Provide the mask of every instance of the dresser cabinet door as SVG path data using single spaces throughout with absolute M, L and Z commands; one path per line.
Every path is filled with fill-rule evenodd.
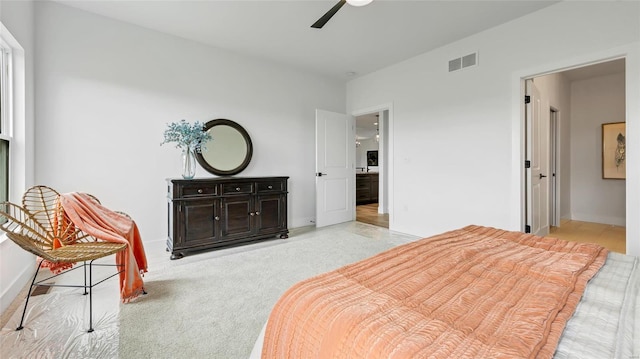
M 285 205 L 282 203 L 285 201 L 285 197 L 278 194 L 272 195 L 259 195 L 256 204 L 257 221 L 256 226 L 256 234 L 263 234 L 276 233 L 283 229 L 284 225 L 284 219 L 286 216 Z
M 231 196 L 222 198 L 222 210 L 223 212 L 221 217 L 224 221 L 222 228 L 222 235 L 225 240 L 248 236 L 252 234 L 252 227 L 255 215 L 253 201 L 253 197 L 249 195 L 240 195 L 238 196 Z
M 179 207 L 180 215 L 183 219 L 178 222 L 178 228 L 179 238 L 176 247 L 191 247 L 209 244 L 218 240 L 220 235 L 219 226 L 220 221 L 219 208 L 219 199 L 205 199 L 207 200 L 186 201 Z

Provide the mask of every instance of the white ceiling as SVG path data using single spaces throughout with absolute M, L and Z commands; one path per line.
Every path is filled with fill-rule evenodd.
M 282 1 L 264 0 L 252 1 L 240 0 L 230 1 L 208 0 L 191 1 L 169 0 L 49 0 L 148 28 L 261 59 L 344 80 L 366 74 L 533 12 L 559 1 L 535 0 L 531 1 L 521 0 L 498 1 L 476 0 L 467 1 L 451 0 L 375 0 L 364 8 L 345 5 L 321 30 L 309 27 L 339 0 L 310 0 Z

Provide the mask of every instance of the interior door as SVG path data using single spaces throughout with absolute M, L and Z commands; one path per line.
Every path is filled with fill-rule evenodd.
M 526 216 L 528 231 L 536 235 L 544 236 L 549 233 L 548 197 L 549 185 L 548 169 L 549 155 L 549 147 L 548 143 L 549 133 L 549 127 L 548 110 L 544 111 L 539 90 L 535 86 L 532 80 L 526 80 L 526 94 L 528 98 L 525 111 L 526 131 L 526 161 L 525 165 L 526 171 Z
M 316 110 L 316 226 L 321 227 L 354 220 L 355 216 L 355 120 L 353 116 L 321 110 Z

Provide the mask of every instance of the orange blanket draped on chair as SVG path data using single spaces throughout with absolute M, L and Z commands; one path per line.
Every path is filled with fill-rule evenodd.
M 60 195 L 60 202 L 65 212 L 77 228 L 90 235 L 101 240 L 128 244 L 127 249 L 116 254 L 116 265 L 124 265 L 124 271 L 120 273 L 120 284 L 122 302 L 128 302 L 143 293 L 144 282 L 141 275 L 147 271 L 147 261 L 142 241 L 136 223 L 126 216 L 115 212 L 99 204 L 86 194 L 73 192 Z

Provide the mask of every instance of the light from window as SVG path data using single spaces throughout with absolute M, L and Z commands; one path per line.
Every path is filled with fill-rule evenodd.
M 10 92 L 11 88 L 10 75 L 10 53 L 7 46 L 0 40 L 0 202 L 8 201 L 9 179 L 9 148 L 11 139 L 9 126 L 10 122 Z
M 0 203 L 8 200 L 8 184 L 9 161 L 9 141 L 0 138 L 0 173 L 2 174 L 0 177 Z

